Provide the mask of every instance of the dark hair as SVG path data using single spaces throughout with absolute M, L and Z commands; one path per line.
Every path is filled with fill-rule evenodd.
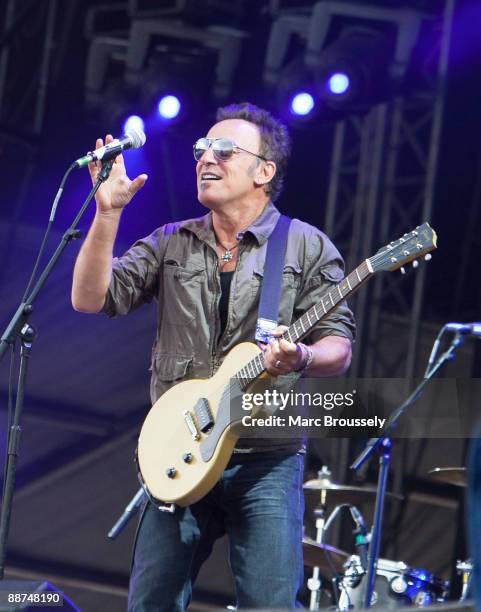
M 233 104 L 217 109 L 216 120 L 220 121 L 228 119 L 242 119 L 256 125 L 260 132 L 261 142 L 259 154 L 267 159 L 275 162 L 277 170 L 270 182 L 266 184 L 265 190 L 273 202 L 277 200 L 282 190 L 288 160 L 290 155 L 291 145 L 287 128 L 269 112 L 250 103 L 245 102 L 238 104 Z

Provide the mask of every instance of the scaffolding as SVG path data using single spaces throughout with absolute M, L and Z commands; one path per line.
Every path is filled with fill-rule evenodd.
M 430 221 L 433 213 L 444 104 L 448 60 L 454 0 L 446 0 L 442 22 L 431 24 L 437 31 L 437 45 L 433 52 L 436 58 L 436 72 L 412 93 L 374 107 L 364 117 L 352 116 L 336 124 L 334 135 L 324 228 L 346 255 L 348 269 L 352 268 L 379 248 L 425 221 Z M 413 279 L 403 278 L 401 274 L 380 274 L 355 297 L 353 302 L 358 324 L 358 346 L 351 369 L 351 376 L 379 377 L 402 376 L 409 378 L 416 374 L 417 359 L 426 269 L 421 263 Z M 397 344 L 381 342 L 381 331 L 386 321 L 386 311 L 396 314 L 396 324 L 402 325 L 402 339 Z

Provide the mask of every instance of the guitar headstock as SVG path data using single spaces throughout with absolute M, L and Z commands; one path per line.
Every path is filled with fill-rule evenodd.
M 381 248 L 376 254 L 369 259 L 374 272 L 381 271 L 393 271 L 403 266 L 408 263 L 426 255 L 437 247 L 437 237 L 436 233 L 427 222 L 416 228 L 402 237 Z

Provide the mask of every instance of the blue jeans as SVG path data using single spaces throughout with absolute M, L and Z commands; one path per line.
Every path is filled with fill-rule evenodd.
M 302 539 L 304 504 L 302 488 L 304 456 L 299 454 L 289 455 L 264 452 L 248 454 L 234 454 L 221 479 L 210 493 L 197 503 L 185 508 L 177 508 L 173 514 L 157 510 L 152 504 L 148 503 L 141 518 L 135 546 L 129 593 L 129 612 L 184 612 L 191 598 L 192 585 L 202 564 L 210 554 L 215 540 L 227 532 L 230 546 L 230 562 L 235 581 L 238 608 L 274 607 L 295 608 L 303 578 Z

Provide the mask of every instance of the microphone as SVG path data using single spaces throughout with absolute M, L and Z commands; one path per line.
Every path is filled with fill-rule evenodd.
M 142 147 L 146 141 L 145 133 L 140 129 L 132 127 L 119 139 L 115 139 L 108 144 L 94 151 L 89 152 L 85 156 L 78 159 L 74 162 L 74 165 L 79 168 L 87 166 L 90 163 L 96 161 L 107 161 L 114 158 L 125 150 L 132 148 L 136 149 Z
M 478 338 L 481 338 L 481 322 L 463 323 L 456 323 L 452 322 L 445 325 L 445 330 L 448 331 L 466 335 L 471 335 Z
M 362 569 L 366 572 L 368 557 L 368 530 L 364 519 L 357 507 L 351 505 L 349 509 L 354 522 L 356 524 L 356 528 L 353 532 L 355 536 L 355 545 L 359 556 Z

